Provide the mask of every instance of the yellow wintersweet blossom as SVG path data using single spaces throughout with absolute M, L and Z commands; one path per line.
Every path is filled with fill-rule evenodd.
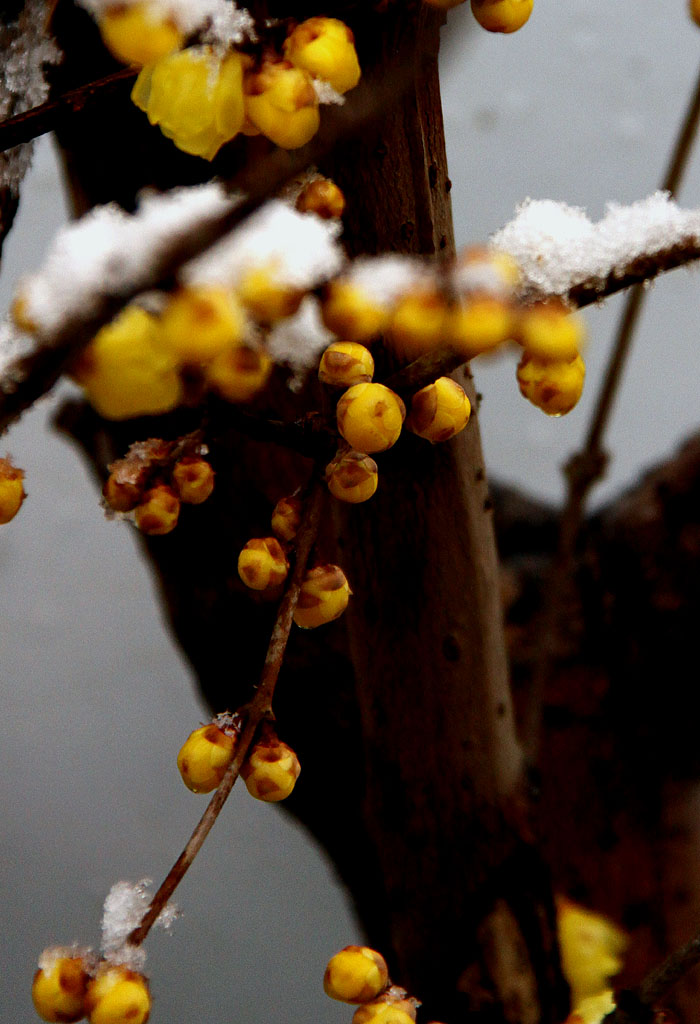
M 603 1018 L 613 1011 L 616 1006 L 612 989 L 607 989 L 600 994 L 583 999 L 572 1011 L 567 1019 L 566 1024 L 601 1024 Z
M 612 920 L 561 897 L 557 903 L 557 920 L 562 970 L 571 990 L 571 1002 L 575 1012 L 579 1012 L 584 1000 L 605 995 L 609 989 L 609 979 L 621 971 L 623 964 L 622 956 L 627 944 L 627 935 Z M 584 1016 L 584 1024 L 594 1024 Z
M 183 42 L 183 34 L 172 19 L 162 17 L 146 3 L 135 3 L 126 5 L 118 4 L 107 8 L 98 22 L 103 41 L 112 54 L 119 60 L 128 65 L 140 66 L 157 60 L 179 49 Z
M 198 46 L 184 49 L 145 66 L 138 77 L 131 94 L 132 101 L 146 113 L 151 124 L 155 125 L 183 151 L 212 161 L 222 145 L 230 140 L 241 130 L 244 120 L 243 77 L 243 61 L 239 54 L 232 52 L 221 58 L 209 46 Z

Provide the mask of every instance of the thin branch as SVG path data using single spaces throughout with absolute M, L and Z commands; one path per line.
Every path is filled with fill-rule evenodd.
M 126 84 L 130 84 L 138 74 L 138 70 L 132 67 L 128 67 L 64 93 L 35 107 L 0 122 L 0 153 L 55 130 L 74 115 L 82 112 L 97 102 L 102 102 L 105 96 L 120 90 Z
M 272 718 L 272 699 L 281 668 L 302 583 L 311 551 L 317 535 L 325 491 L 315 473 L 296 540 L 296 560 L 289 584 L 279 608 L 269 643 L 259 685 L 251 702 L 239 711 L 246 716 L 246 723 L 240 735 L 235 756 L 186 845 L 154 896 L 140 923 L 128 936 L 127 942 L 135 947 L 141 945 L 196 857 L 221 811 L 239 775 L 247 753 L 261 723 Z
M 523 726 L 524 744 L 529 757 L 534 763 L 539 745 L 544 691 L 556 659 L 563 612 L 571 583 L 576 547 L 590 490 L 604 474 L 607 461 L 602 442 L 646 295 L 642 285 L 637 283 L 627 297 L 599 395 L 583 447 L 566 464 L 567 494 L 561 517 L 557 550 L 550 569 L 546 603 L 542 612 L 539 635 L 539 652 L 533 667 L 531 687 Z M 676 141 L 662 185 L 663 190 L 675 193 L 680 185 L 700 121 L 700 73 Z M 696 241 L 688 247 L 694 259 L 700 252 Z M 670 258 L 682 257 L 677 246 L 665 254 Z

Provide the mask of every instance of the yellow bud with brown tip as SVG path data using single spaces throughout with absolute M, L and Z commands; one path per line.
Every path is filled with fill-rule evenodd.
M 0 524 L 5 524 L 11 521 L 17 514 L 26 496 L 23 485 L 24 471 L 13 465 L 9 458 L 0 458 Z
M 223 352 L 208 364 L 205 369 L 205 378 L 209 385 L 224 399 L 231 402 L 245 402 L 251 400 L 265 387 L 272 368 L 272 362 L 262 350 L 244 346 L 240 346 L 231 350 Z
M 376 383 L 361 383 L 349 388 L 340 399 L 337 406 L 337 422 L 339 432 L 351 446 L 361 452 L 372 453 L 383 451 L 391 447 L 399 438 L 406 411 L 405 406 L 400 397 L 383 385 Z
M 446 324 L 446 339 L 453 349 L 466 361 L 478 355 L 492 350 L 509 339 L 513 332 L 515 324 L 514 313 L 509 303 L 498 297 L 479 294 L 463 298 L 449 311 Z
M 322 565 L 315 567 L 308 572 L 301 586 L 299 598 L 294 614 L 294 622 L 303 629 L 314 628 L 337 619 L 344 611 L 347 606 L 351 592 L 348 582 L 341 568 L 334 565 Z
M 700 26 L 700 0 L 689 0 L 688 4 L 688 8 L 691 19 L 698 25 Z
M 295 206 L 298 211 L 304 213 L 313 213 L 322 218 L 328 220 L 341 218 L 344 212 L 346 204 L 344 195 L 340 188 L 329 178 L 316 178 L 304 187 L 297 198 Z
M 236 738 L 212 723 L 194 730 L 182 746 L 177 759 L 178 768 L 184 783 L 193 793 L 207 793 L 217 788 L 234 756 L 236 747 Z
M 294 65 L 305 70 L 313 76 L 328 82 L 341 95 L 356 86 L 361 76 L 361 71 L 354 43 L 354 35 L 347 25 L 338 19 L 318 15 L 306 20 L 297 26 L 284 42 L 284 55 Z
M 83 1018 L 85 1014 L 84 1002 L 89 978 L 84 960 L 79 956 L 61 955 L 60 951 L 47 950 L 40 959 L 40 968 L 36 971 L 32 986 L 32 999 L 37 1013 L 44 1021 L 71 1024 Z
M 352 1019 L 352 1024 L 414 1024 L 416 1015 L 415 1005 L 409 999 L 393 999 L 381 997 L 378 999 L 361 1005 L 355 1012 Z
M 148 984 L 144 976 L 123 966 L 106 966 L 89 982 L 85 1002 L 89 1024 L 145 1024 L 150 1015 L 151 999 Z
M 235 295 L 225 288 L 211 285 L 192 285 L 179 290 L 170 298 L 160 320 L 160 331 L 163 341 L 180 361 L 186 364 L 197 364 L 209 361 L 222 352 L 237 345 L 242 338 L 244 323 L 241 307 Z
M 240 553 L 238 561 L 238 574 L 245 585 L 254 590 L 262 590 L 282 584 L 286 578 L 289 570 L 289 563 L 279 541 L 275 537 L 255 538 L 248 541 Z
M 311 77 L 307 72 L 285 60 L 269 61 L 263 61 L 260 71 L 248 73 L 244 79 L 245 111 L 251 123 L 275 144 L 285 149 L 294 149 L 305 145 L 317 133 L 320 123 L 318 103 Z
M 537 359 L 545 361 L 571 361 L 579 354 L 585 340 L 585 323 L 581 317 L 572 313 L 560 299 L 551 299 L 520 310 L 517 331 L 517 339 L 527 353 Z
M 154 4 L 145 3 L 119 4 L 109 7 L 99 16 L 98 23 L 103 42 L 112 55 L 125 64 L 141 66 L 155 61 L 179 49 L 184 41 L 183 34 L 172 19 L 158 14 Z
M 327 327 L 337 335 L 355 342 L 366 343 L 381 334 L 389 324 L 391 315 L 390 310 L 377 302 L 359 286 L 348 280 L 336 279 L 328 285 L 322 305 L 322 318 Z
M 241 775 L 250 794 L 257 799 L 267 802 L 278 802 L 288 797 L 293 790 L 301 770 L 300 763 L 294 751 L 284 743 L 273 737 L 261 740 L 254 745 L 241 769 Z
M 214 471 L 208 462 L 199 456 L 185 456 L 176 462 L 172 474 L 173 485 L 181 502 L 188 504 L 201 504 L 210 497 L 214 488 Z
M 568 362 L 541 361 L 524 353 L 517 368 L 517 377 L 520 390 L 523 396 L 550 416 L 559 416 L 568 413 L 577 403 L 582 393 L 585 375 L 585 365 L 580 355 Z
M 294 494 L 283 498 L 278 501 L 272 513 L 271 524 L 273 531 L 282 541 L 291 542 L 297 534 L 301 522 L 303 505 L 300 498 Z
M 133 510 L 142 500 L 143 495 L 142 488 L 135 483 L 119 479 L 114 474 L 110 474 L 105 483 L 102 492 L 105 503 L 114 511 L 125 513 Z
M 407 425 L 410 430 L 422 437 L 434 443 L 446 441 L 464 429 L 469 421 L 471 410 L 470 402 L 463 388 L 449 377 L 442 377 L 419 391 L 413 396 Z
M 511 33 L 517 31 L 528 21 L 533 9 L 533 0 L 471 0 L 471 7 L 475 18 L 482 27 L 491 32 L 504 33 Z
M 377 489 L 378 481 L 378 471 L 376 462 L 369 456 L 359 451 L 348 451 L 339 455 L 327 466 L 326 477 L 329 490 L 337 499 L 350 503 L 361 503 L 372 497 Z
M 447 311 L 446 301 L 438 291 L 433 289 L 419 289 L 402 296 L 397 303 L 387 333 L 389 344 L 404 359 L 415 359 L 439 345 L 444 339 Z
M 273 267 L 263 267 L 252 268 L 244 274 L 238 286 L 238 295 L 247 312 L 260 324 L 270 325 L 297 312 L 304 295 L 304 291 L 281 282 L 276 275 Z
M 143 499 L 135 509 L 134 515 L 136 525 L 141 532 L 150 536 L 156 536 L 168 534 L 174 529 L 178 521 L 180 509 L 180 501 L 172 488 L 164 484 L 159 484 L 145 492 Z
M 332 957 L 327 966 L 324 977 L 324 990 L 331 998 L 349 1003 L 367 1003 L 376 998 L 388 984 L 388 970 L 386 962 L 380 953 L 368 947 L 353 945 L 349 945 Z
M 371 381 L 374 373 L 374 360 L 370 351 L 364 346 L 354 342 L 335 342 L 326 348 L 319 363 L 318 376 L 322 383 L 333 386 L 346 388 L 355 384 Z

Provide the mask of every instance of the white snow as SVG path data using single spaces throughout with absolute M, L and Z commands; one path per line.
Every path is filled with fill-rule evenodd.
M 50 972 L 53 968 L 58 960 L 66 958 L 82 958 L 88 968 L 94 965 L 95 959 L 94 954 L 90 948 L 75 943 L 68 946 L 53 946 L 43 950 L 38 959 L 38 967 L 45 972 Z
M 280 322 L 272 328 L 267 338 L 265 347 L 268 354 L 273 361 L 287 365 L 294 371 L 294 376 L 290 382 L 290 386 L 293 391 L 300 386 L 307 371 L 315 367 L 321 354 L 334 339 L 334 335 L 325 326 L 321 318 L 320 305 L 316 296 L 305 296 L 296 314 Z
M 201 41 L 210 43 L 218 47 L 225 47 L 240 43 L 247 39 L 255 40 L 254 20 L 247 9 L 238 7 L 232 0 L 147 0 L 147 8 L 154 15 L 154 20 L 171 18 L 185 36 L 201 31 Z M 99 22 L 105 11 L 116 6 L 127 6 L 145 2 L 142 0 L 80 0 L 81 5 Z
M 318 102 L 323 105 L 343 105 L 345 102 L 345 97 L 336 91 L 329 82 L 319 78 L 313 78 L 312 83 Z
M 389 255 L 360 257 L 353 262 L 348 272 L 342 279 L 355 286 L 372 302 L 383 308 L 391 308 L 401 295 L 421 286 L 432 287 L 432 271 L 424 261 L 416 258 L 393 254 Z
M 15 328 L 10 319 L 2 319 L 0 323 L 0 392 L 9 393 L 15 391 L 22 378 L 16 371 L 16 362 L 34 350 L 35 346 L 33 338 Z
M 134 970 L 142 971 L 145 964 L 146 953 L 143 947 L 136 947 L 126 942 L 128 936 L 140 923 L 151 901 L 150 888 L 153 882 L 149 879 L 143 879 L 137 883 L 122 881 L 115 883 L 110 890 L 105 900 L 103 909 L 101 950 L 107 962 L 124 964 Z M 179 913 L 174 904 L 168 903 L 159 916 L 155 923 L 169 930 Z
M 228 287 L 235 287 L 247 272 L 255 268 L 269 270 L 279 284 L 301 289 L 311 289 L 324 282 L 339 272 L 345 259 L 337 238 L 343 228 L 334 220 L 323 220 L 312 214 L 299 213 L 282 200 L 274 199 L 269 201 L 240 227 L 183 268 L 179 278 L 186 284 L 218 284 Z
M 642 256 L 652 256 L 678 245 L 700 242 L 700 210 L 682 210 L 665 192 L 657 192 L 647 198 L 626 206 L 610 202 L 603 218 L 595 223 L 588 218 L 584 210 L 551 200 L 527 200 L 517 209 L 515 218 L 492 237 L 491 244 L 506 251 L 519 263 L 524 280 L 524 289 L 552 295 L 564 295 L 574 286 L 586 281 L 602 287 L 609 275 L 622 276 L 629 265 Z
M 208 184 L 189 188 L 181 188 L 165 194 L 144 194 L 136 214 L 128 214 L 115 204 L 97 207 L 78 221 L 67 226 L 57 234 L 39 271 L 20 282 L 19 290 L 29 319 L 36 324 L 40 334 L 53 334 L 73 315 L 86 316 L 97 307 L 102 296 L 124 294 L 146 280 L 155 255 L 166 250 L 181 233 L 231 210 L 238 200 L 227 196 L 219 184 Z

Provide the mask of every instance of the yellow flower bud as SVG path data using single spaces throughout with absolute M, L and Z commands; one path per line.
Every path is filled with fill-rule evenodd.
M 54 951 L 48 951 L 40 959 L 47 962 L 35 972 L 32 988 L 32 999 L 37 1013 L 44 1021 L 70 1024 L 83 1018 L 85 1014 L 84 1002 L 88 979 L 85 963 L 81 957 L 73 956 L 52 955 Z
M 138 528 L 142 533 L 151 536 L 164 535 L 170 533 L 177 525 L 180 509 L 180 502 L 177 496 L 169 486 L 160 484 L 146 491 L 141 502 L 135 509 L 135 521 Z
M 367 500 L 373 496 L 377 488 L 378 482 L 378 472 L 376 462 L 369 456 L 357 451 L 349 451 L 340 455 L 327 466 L 326 475 L 329 490 L 337 499 L 350 503 L 360 503 Z
M 389 999 L 381 998 L 361 1005 L 355 1012 L 352 1019 L 352 1024 L 414 1024 L 416 1014 L 415 1007 L 408 999 Z
M 250 400 L 264 388 L 272 368 L 272 362 L 263 351 L 244 346 L 224 352 L 206 366 L 205 377 L 210 386 L 227 401 L 242 402 Z
M 390 448 L 398 439 L 406 412 L 405 406 L 400 397 L 383 385 L 376 383 L 361 383 L 349 388 L 340 399 L 337 406 L 337 422 L 339 432 L 348 443 L 360 452 L 371 453 L 379 452 Z
M 137 416 L 168 412 L 178 405 L 183 395 L 177 361 L 160 339 L 157 319 L 139 306 L 132 305 L 125 308 L 112 322 L 101 329 L 90 344 L 79 357 L 73 369 L 73 376 L 86 392 L 87 398 L 101 416 L 111 420 L 119 420 Z
M 490 247 L 475 245 L 466 247 L 459 253 L 455 262 L 455 282 L 458 292 L 468 294 L 474 292 L 499 293 L 506 297 L 511 296 L 521 286 L 521 275 L 518 263 L 506 252 Z
M 354 342 L 334 342 L 324 352 L 319 363 L 318 378 L 324 384 L 346 388 L 355 384 L 371 381 L 374 371 L 374 361 L 370 351 L 366 347 Z
M 111 473 L 103 487 L 103 497 L 107 505 L 115 511 L 125 513 L 133 510 L 142 500 L 142 489 L 135 483 L 118 479 Z
M 171 297 L 160 319 L 161 336 L 178 360 L 188 364 L 196 364 L 208 361 L 227 349 L 234 347 L 241 341 L 244 325 L 243 315 L 236 297 L 232 292 L 217 286 L 198 285 L 185 287 Z
M 390 311 L 376 303 L 357 286 L 350 281 L 338 279 L 329 284 L 322 306 L 322 317 L 327 327 L 337 335 L 355 342 L 368 342 L 383 332 L 390 322 Z
M 327 81 L 337 92 L 342 94 L 356 86 L 362 76 L 354 44 L 354 35 L 347 25 L 338 19 L 319 16 L 310 18 L 297 26 L 284 42 L 284 55 L 294 65 L 305 70 L 313 76 Z
M 278 281 L 272 267 L 257 267 L 244 274 L 238 286 L 238 294 L 243 305 L 251 316 L 263 325 L 270 325 L 281 319 L 291 316 L 297 311 L 305 294 L 303 290 L 293 288 Z
M 616 1008 L 613 990 L 609 988 L 599 994 L 587 997 L 576 1003 L 572 1000 L 573 1008 L 565 1024 L 602 1024 L 604 1018 Z
M 465 428 L 470 418 L 471 408 L 469 400 L 462 387 L 449 377 L 440 377 L 432 384 L 417 392 L 412 398 L 410 414 L 407 425 L 413 432 L 434 443 L 448 440 Z
M 627 935 L 610 919 L 564 898 L 557 899 L 557 926 L 563 973 L 570 987 L 572 1008 L 577 1012 L 580 1004 L 591 997 L 599 996 L 609 988 L 610 979 L 621 971 L 623 966 L 622 956 L 628 943 Z
M 142 975 L 122 966 L 107 966 L 89 983 L 85 1003 L 89 1024 L 145 1024 L 150 1014 L 151 1000 L 147 981 Z
M 295 204 L 298 211 L 304 213 L 313 213 L 324 219 L 340 219 L 344 212 L 346 204 L 344 195 L 340 188 L 331 180 L 326 178 L 317 178 L 310 182 L 300 193 Z
M 184 49 L 145 66 L 139 75 L 131 94 L 132 101 L 146 113 L 151 124 L 156 125 L 177 147 L 190 154 L 212 160 L 222 145 L 232 139 L 242 128 L 244 117 L 243 86 L 243 61 L 238 53 L 230 52 L 224 57 L 217 56 L 211 47 L 201 46 Z
M 180 501 L 187 504 L 200 504 L 209 498 L 214 489 L 214 471 L 206 460 L 198 456 L 185 456 L 177 461 L 173 470 L 172 477 L 173 484 Z
M 445 299 L 438 291 L 426 289 L 407 294 L 400 298 L 394 310 L 390 325 L 387 329 L 388 340 L 394 350 L 404 359 L 414 359 L 436 347 L 444 338 L 447 310 Z
M 254 590 L 262 590 L 282 584 L 286 578 L 289 570 L 289 563 L 279 541 L 274 537 L 255 538 L 248 541 L 240 553 L 238 561 L 238 573 L 245 585 Z
M 688 5 L 689 13 L 691 18 L 696 24 L 700 26 L 700 0 L 689 0 Z
M 8 458 L 0 458 L 0 524 L 6 524 L 16 516 L 26 496 L 23 485 L 24 471 L 14 466 Z
M 530 16 L 533 8 L 533 0 L 471 0 L 471 7 L 475 18 L 482 27 L 491 32 L 510 33 L 517 31 L 526 23 Z
M 349 945 L 332 957 L 327 966 L 324 977 L 324 989 L 327 995 L 334 999 L 350 1003 L 368 1003 L 376 998 L 388 983 L 388 970 L 386 962 L 380 953 L 368 947 Z
M 338 566 L 330 565 L 316 566 L 308 572 L 301 586 L 299 598 L 294 615 L 294 622 L 302 628 L 314 628 L 334 620 L 340 616 L 347 606 L 351 592 L 348 582 L 343 572 Z
M 482 295 L 462 299 L 448 314 L 447 323 L 447 340 L 454 350 L 466 360 L 493 349 L 508 340 L 512 333 L 515 323 L 513 311 L 507 303 L 498 298 Z
M 217 788 L 234 756 L 237 743 L 236 738 L 213 724 L 200 727 L 192 732 L 180 750 L 177 759 L 178 768 L 184 783 L 193 793 L 207 793 Z
M 292 541 L 298 532 L 302 516 L 302 503 L 299 497 L 293 495 L 282 498 L 278 501 L 272 513 L 271 524 L 273 532 L 282 540 L 288 542 Z
M 284 149 L 295 149 L 304 145 L 317 133 L 320 123 L 318 101 L 309 74 L 301 68 L 296 68 L 288 61 L 265 61 L 259 71 L 245 76 L 245 112 L 252 123 L 272 142 Z
M 585 340 L 585 325 L 582 318 L 574 314 L 558 299 L 551 299 L 521 310 L 517 330 L 517 339 L 528 354 L 541 361 L 571 361 L 578 355 Z
M 577 356 L 569 362 L 543 362 L 524 353 L 518 366 L 517 375 L 520 390 L 524 397 L 551 416 L 558 416 L 568 413 L 576 404 L 581 396 L 585 375 L 585 365 L 581 357 Z
M 267 802 L 278 802 L 288 797 L 292 791 L 300 774 L 301 767 L 295 752 L 286 744 L 275 737 L 261 740 L 254 745 L 241 769 L 241 775 L 250 794 L 257 799 Z
M 100 16 L 98 24 L 104 44 L 114 57 L 126 64 L 142 66 L 159 59 L 177 50 L 182 46 L 184 39 L 182 33 L 172 19 L 165 18 L 146 3 L 120 4 L 108 8 Z

